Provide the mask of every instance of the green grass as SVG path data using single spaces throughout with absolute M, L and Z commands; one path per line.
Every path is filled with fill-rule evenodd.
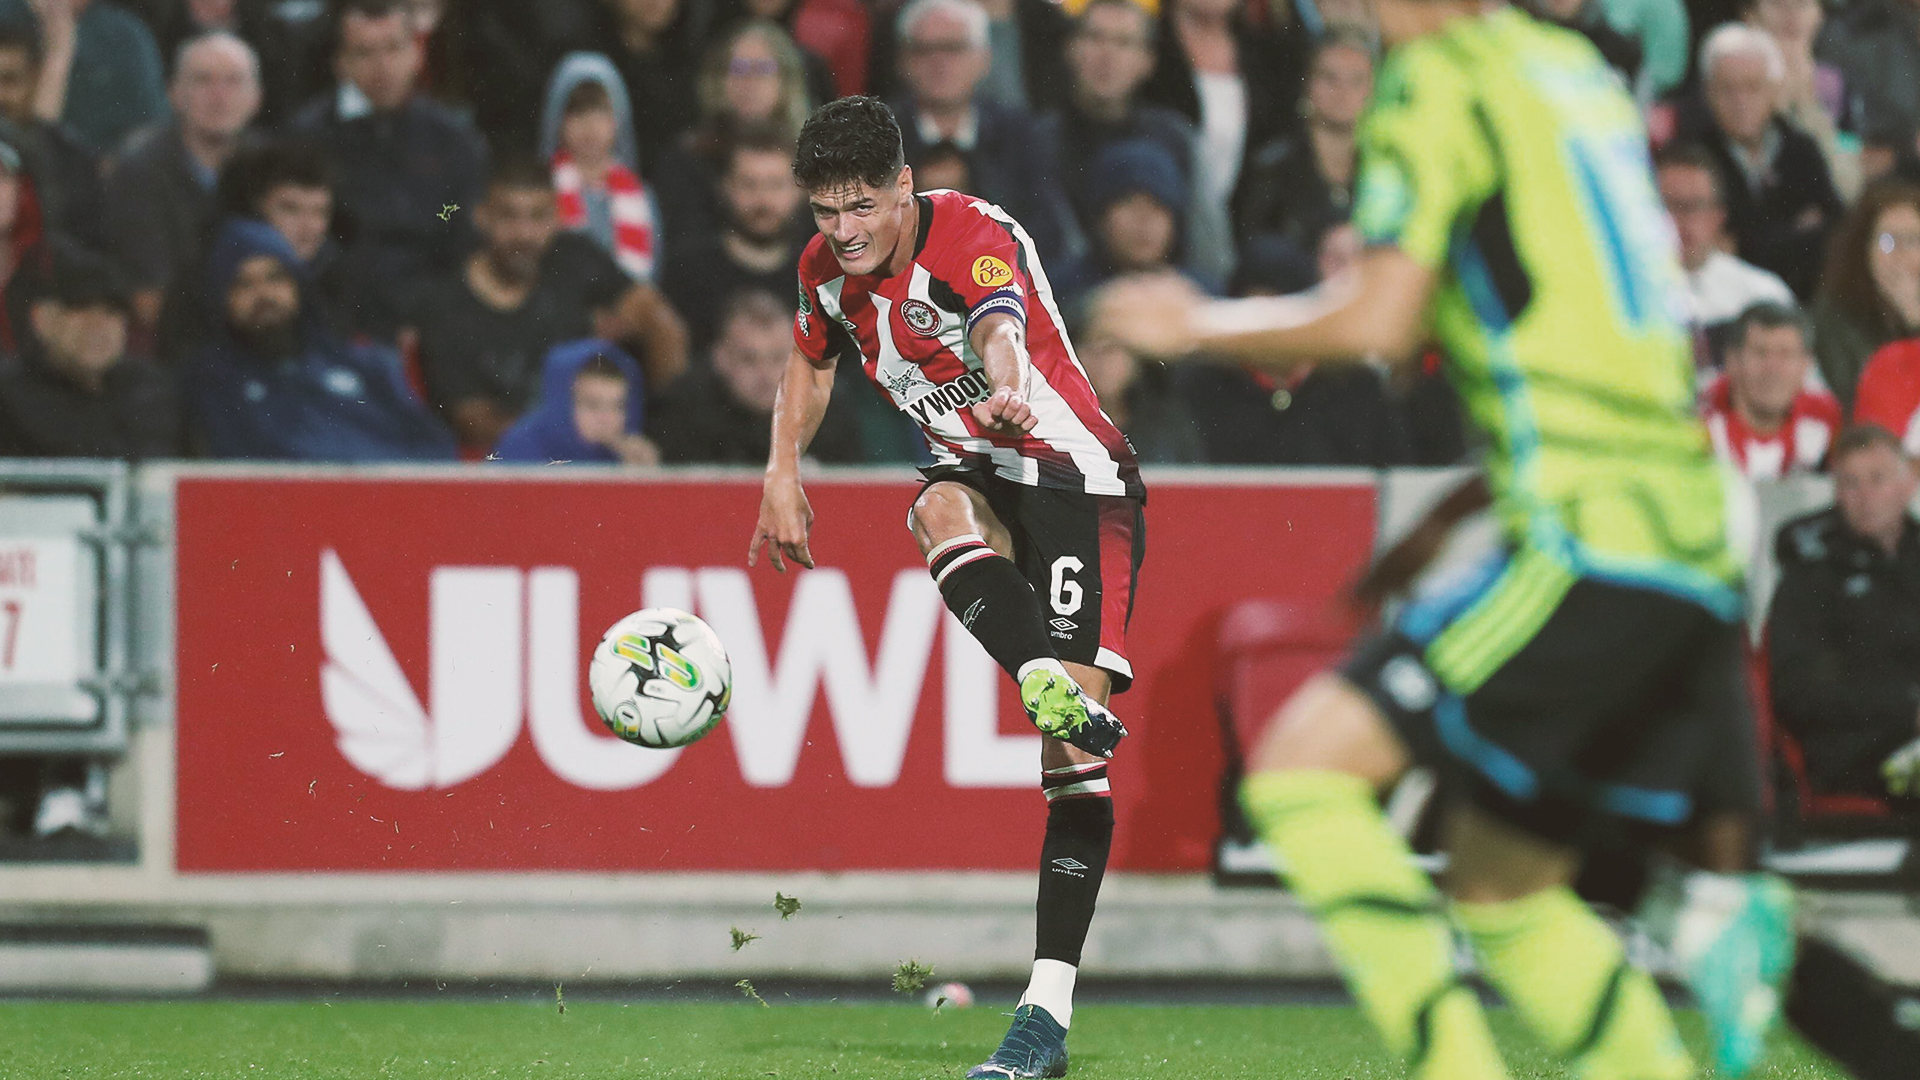
M 904 1005 L 778 1004 L 770 1008 L 741 1004 L 570 1003 L 563 1016 L 550 1004 L 429 1001 L 66 1003 L 0 1003 L 0 1078 L 117 1078 L 192 1080 L 362 1078 L 567 1078 L 885 1080 L 958 1076 L 995 1046 L 1007 1020 L 991 1006 L 933 1014 Z M 1396 1080 L 1401 1074 L 1384 1058 L 1358 1014 L 1348 1007 L 1093 1006 L 1076 1011 L 1073 1042 L 1076 1080 L 1143 1078 L 1162 1080 Z M 1841 1075 L 1795 1045 L 1782 1045 L 1758 1080 L 1840 1080 Z M 1515 1037 L 1510 1017 L 1496 1013 L 1496 1023 L 1512 1048 L 1515 1080 L 1563 1080 L 1569 1075 Z M 1697 1017 L 1687 1016 L 1689 1033 L 1698 1036 Z

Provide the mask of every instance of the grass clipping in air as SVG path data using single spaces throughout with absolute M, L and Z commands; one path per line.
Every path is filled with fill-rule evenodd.
M 735 986 L 741 991 L 742 995 L 758 1003 L 765 1008 L 770 1008 L 769 1004 L 757 991 L 750 980 L 743 979 L 736 982 Z
M 752 941 L 760 939 L 760 935 L 734 927 L 730 928 L 731 942 L 731 950 L 737 952 Z
M 776 891 L 774 907 L 783 921 L 788 920 L 801 909 L 801 901 L 796 897 L 789 897 L 780 892 Z
M 913 958 L 901 962 L 896 968 L 892 977 L 892 990 L 897 993 L 911 993 L 923 990 L 927 980 L 935 971 L 930 965 L 923 965 Z

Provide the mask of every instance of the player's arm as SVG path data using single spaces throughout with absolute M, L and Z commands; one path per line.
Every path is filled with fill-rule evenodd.
M 1181 278 L 1161 277 L 1120 282 L 1103 292 L 1096 309 L 1096 325 L 1131 347 L 1151 355 L 1174 358 L 1197 353 L 1266 368 L 1285 369 L 1304 363 L 1358 362 L 1374 358 L 1397 362 L 1414 356 L 1424 334 L 1424 314 L 1437 282 L 1436 272 L 1393 246 L 1380 246 L 1365 253 L 1352 273 L 1313 292 L 1289 296 L 1225 300 L 1208 299 Z
M 969 333 L 969 344 L 980 358 L 993 391 L 989 398 L 972 406 L 976 420 L 990 429 L 1005 434 L 1019 434 L 1032 430 L 1037 421 L 1026 399 L 1031 363 L 1025 340 L 1025 325 L 1021 319 L 1007 312 L 992 312 L 977 320 Z
M 813 515 L 800 478 L 800 462 L 822 422 L 830 400 L 835 375 L 836 359 L 830 352 L 817 362 L 797 345 L 793 349 L 777 395 L 773 413 L 770 454 L 763 484 L 763 497 L 759 517 L 747 557 L 748 566 L 755 565 L 760 548 L 765 544 L 774 569 L 785 572 L 784 556 L 809 569 L 815 566 L 807 544 Z

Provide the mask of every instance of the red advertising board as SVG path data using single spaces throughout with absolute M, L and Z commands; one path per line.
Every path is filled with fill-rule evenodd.
M 1032 866 L 1040 841 L 1037 744 L 1006 679 L 946 612 L 903 526 L 911 481 L 815 481 L 814 570 L 783 575 L 743 566 L 759 496 L 753 480 L 571 480 L 558 476 L 521 479 L 181 478 L 177 489 L 178 864 L 181 871 L 576 871 L 1018 869 Z M 1115 705 L 1133 732 L 1115 761 L 1116 869 L 1170 872 L 1205 868 L 1216 831 L 1221 755 L 1211 644 L 1220 616 L 1235 600 L 1262 595 L 1328 603 L 1371 549 L 1375 499 L 1369 486 L 1158 483 L 1147 506 L 1148 547 L 1128 643 L 1138 681 Z M 658 604 L 691 608 L 715 626 L 734 660 L 735 698 L 730 718 L 699 744 L 674 753 L 628 747 L 605 733 L 584 694 L 584 657 L 603 629 L 634 608 Z

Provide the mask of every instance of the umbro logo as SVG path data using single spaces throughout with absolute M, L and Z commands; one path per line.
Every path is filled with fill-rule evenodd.
M 961 620 L 964 626 L 970 630 L 984 608 L 985 600 L 976 600 L 964 613 Z
M 1084 873 L 1089 867 L 1085 864 L 1070 857 L 1063 857 L 1051 861 L 1054 871 L 1075 877 L 1085 877 Z
M 1050 620 L 1051 636 L 1060 639 L 1070 639 L 1072 632 L 1078 628 L 1078 624 L 1071 620 L 1063 617 Z

